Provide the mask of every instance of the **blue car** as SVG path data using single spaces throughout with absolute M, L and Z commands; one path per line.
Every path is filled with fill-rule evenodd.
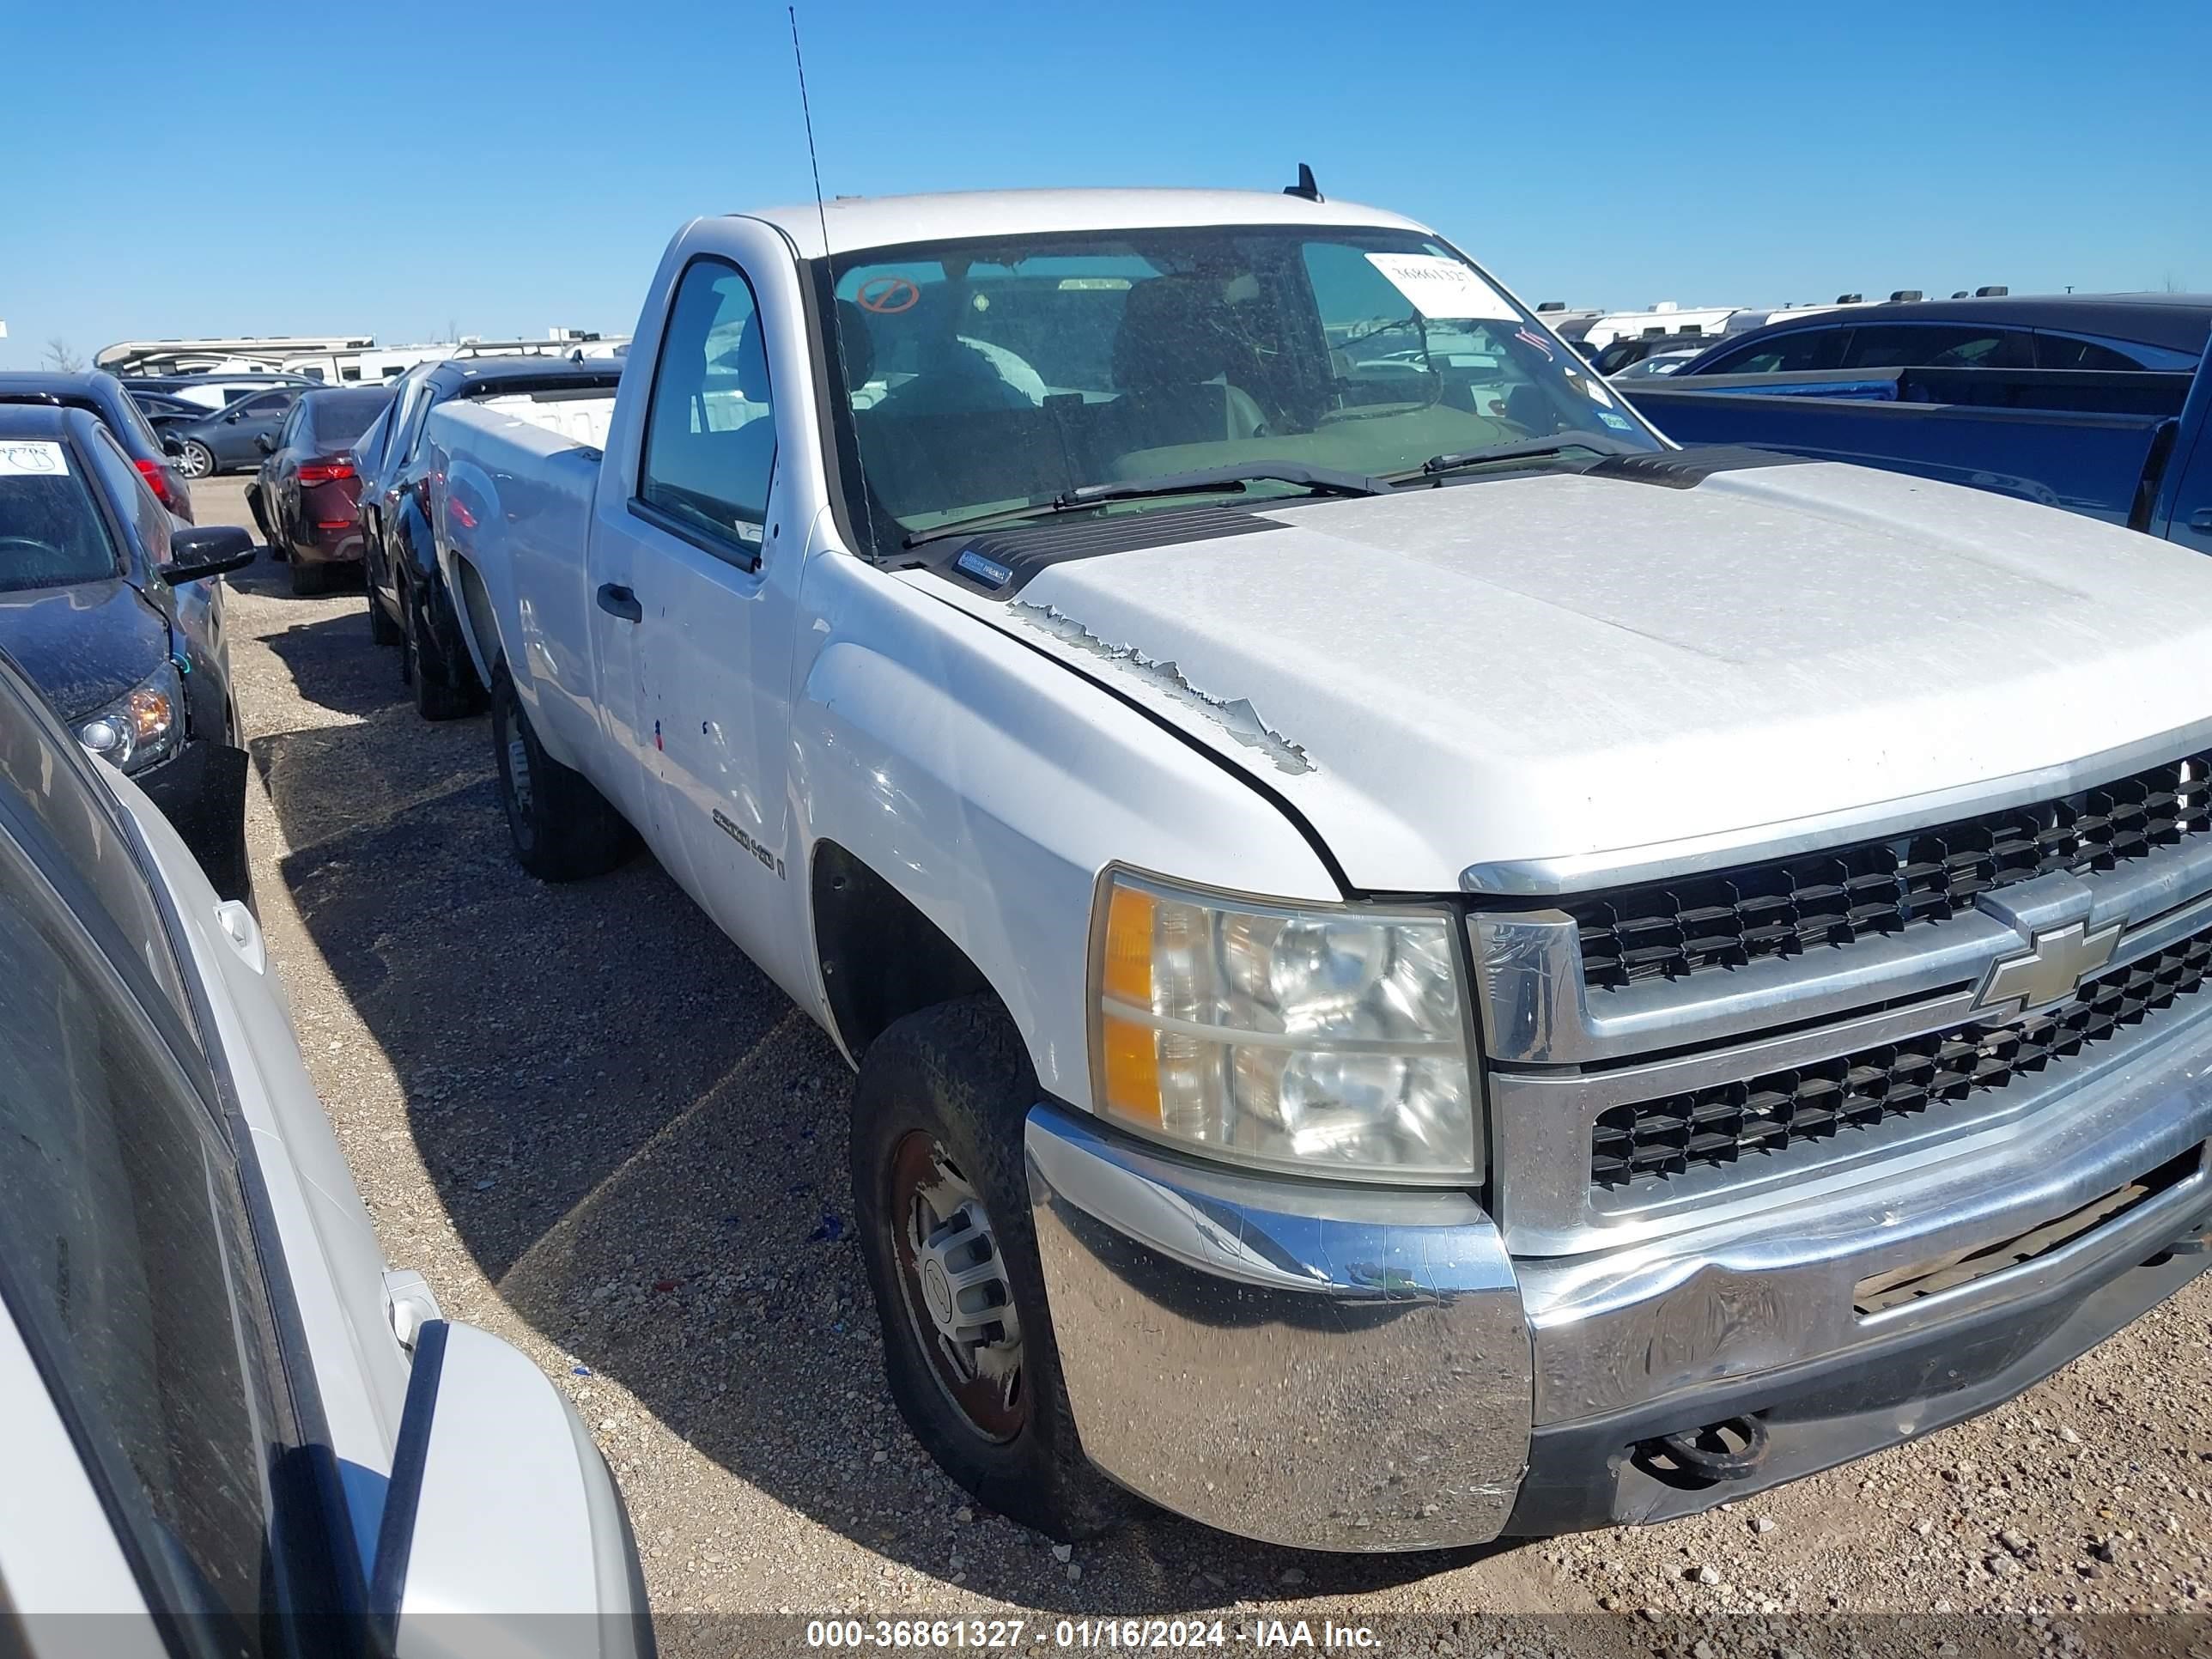
M 1945 301 L 1853 305 L 1789 319 L 1721 340 L 1673 375 L 1677 381 L 1703 375 L 1932 368 L 2081 370 L 2192 370 L 2197 367 L 2212 324 L 2212 295 L 2143 294 L 2113 295 L 1996 295 Z

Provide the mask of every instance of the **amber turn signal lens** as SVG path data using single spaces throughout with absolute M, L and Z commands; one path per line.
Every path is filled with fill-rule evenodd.
M 1108 1109 L 1126 1118 L 1156 1128 L 1162 1123 L 1161 1098 L 1155 1030 L 1151 1028 L 1109 1015 L 1103 1017 L 1101 1030 L 1104 1090 Z
M 1115 886 L 1109 896 L 1103 971 L 1103 994 L 1108 999 L 1142 1011 L 1152 1006 L 1152 968 L 1155 900 L 1151 894 L 1125 886 Z

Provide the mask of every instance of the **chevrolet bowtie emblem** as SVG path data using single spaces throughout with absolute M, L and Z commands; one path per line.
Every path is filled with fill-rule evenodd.
M 2091 932 L 2083 921 L 2036 933 L 2022 952 L 2000 959 L 1990 969 L 1974 1004 L 1976 1011 L 2003 1006 L 2022 1011 L 2040 1007 L 2071 994 L 2083 979 L 2102 969 L 2110 959 L 2126 924 L 2121 919 Z

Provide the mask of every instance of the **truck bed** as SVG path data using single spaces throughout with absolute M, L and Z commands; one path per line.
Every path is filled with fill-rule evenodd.
M 2126 526 L 2136 520 L 2140 490 L 2159 431 L 2180 413 L 2192 378 L 2190 374 L 1963 369 L 1905 369 L 1801 374 L 1715 376 L 1634 389 L 1631 399 L 1668 435 L 1686 445 L 1743 445 L 1869 465 L 2008 495 Z

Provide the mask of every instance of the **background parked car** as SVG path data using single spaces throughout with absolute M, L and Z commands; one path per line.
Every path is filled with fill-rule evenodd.
M 252 393 L 286 385 L 304 390 L 321 383 L 306 375 L 288 373 L 242 371 L 235 373 L 125 377 L 124 383 L 131 392 L 160 392 L 197 404 L 204 410 L 218 410 Z
M 1664 334 L 1618 338 L 1592 352 L 1586 349 L 1584 354 L 1602 375 L 1611 378 L 1657 354 L 1689 350 L 1693 356 L 1707 349 L 1711 341 L 1698 335 Z
M 0 404 L 27 404 L 82 409 L 92 413 L 106 427 L 166 509 L 188 522 L 194 517 L 189 490 L 176 465 L 167 437 L 156 432 L 118 379 L 102 371 L 76 373 L 0 372 Z
M 362 507 L 368 625 L 376 642 L 402 647 L 402 679 L 411 686 L 417 711 L 430 720 L 458 718 L 480 707 L 484 695 L 459 632 L 454 610 L 439 566 L 428 519 L 431 464 L 422 434 L 429 410 L 452 399 L 524 399 L 557 424 L 557 406 L 566 400 L 581 407 L 601 400 L 619 384 L 622 362 L 606 357 L 571 360 L 549 356 L 454 358 L 412 369 L 399 383 L 382 446 L 372 466 L 365 462 Z
M 1677 378 L 1709 374 L 1914 368 L 1959 368 L 2186 371 L 2197 366 L 2212 321 L 2212 295 L 2148 294 L 2114 295 L 2010 295 L 1858 306 L 1785 320 L 1723 341 L 1679 371 Z
M 1669 377 L 1680 372 L 1686 364 L 1703 356 L 1706 347 L 1692 346 L 1671 346 L 1664 349 L 1652 351 L 1624 367 L 1608 377 L 1613 380 L 1642 380 Z
M 17 1495 L 0 1537 L 8 1651 L 36 1659 L 88 1650 L 84 1630 L 97 1624 L 103 1650 L 179 1656 L 560 1651 L 636 1659 L 654 1650 L 634 1543 L 606 1463 L 558 1390 L 526 1356 L 481 1330 L 447 1322 L 419 1275 L 391 1272 L 301 1059 L 256 920 L 243 904 L 220 902 L 168 826 L 131 781 L 90 763 L 12 665 L 0 660 L 0 1378 L 9 1406 L 0 1486 Z
M 209 413 L 204 404 L 186 399 L 171 392 L 127 388 L 130 398 L 158 435 L 170 424 L 198 420 Z
M 257 440 L 274 437 L 285 417 L 309 386 L 283 386 L 250 393 L 226 407 L 194 421 L 173 424 L 164 435 L 180 443 L 177 467 L 187 477 L 195 479 L 256 466 L 265 453 Z
M 272 547 L 290 562 L 292 591 L 302 595 L 325 592 L 336 570 L 362 560 L 362 538 L 357 506 L 359 479 L 354 446 L 392 399 L 389 389 L 376 386 L 310 391 L 299 398 L 276 432 L 258 441 L 264 455 L 257 480 L 258 514 L 264 515 Z
M 247 757 L 239 744 L 219 595 L 198 606 L 180 604 L 176 586 L 201 583 L 252 562 L 253 544 L 242 528 L 177 525 L 103 425 L 82 410 L 15 406 L 0 409 L 0 644 L 29 674 L 84 745 L 137 780 L 170 817 L 225 896 L 243 896 L 247 882 L 242 826 Z

